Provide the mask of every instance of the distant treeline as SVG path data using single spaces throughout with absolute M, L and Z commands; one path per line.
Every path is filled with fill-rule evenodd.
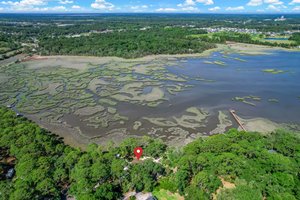
M 299 45 L 300 45 L 300 33 L 295 33 L 288 39 L 294 41 Z
M 286 21 L 274 21 L 279 15 L 225 15 L 206 14 L 202 15 L 196 14 L 82 14 L 78 15 L 74 14 L 61 15 L 49 14 L 0 14 L 0 54 L 3 54 L 2 59 L 9 57 L 14 54 L 7 55 L 5 52 L 17 49 L 23 46 L 22 51 L 26 53 L 32 53 L 46 55 L 78 55 L 101 56 L 115 56 L 127 58 L 132 58 L 141 57 L 146 55 L 167 54 L 199 53 L 205 50 L 215 47 L 215 43 L 225 40 L 273 46 L 292 47 L 293 43 L 277 43 L 250 39 L 252 36 L 246 36 L 242 34 L 238 37 L 232 37 L 228 35 L 215 39 L 208 38 L 200 40 L 196 38 L 191 38 L 187 35 L 203 33 L 200 28 L 218 28 L 222 27 L 242 29 L 255 29 L 263 32 L 267 34 L 274 32 L 280 35 L 284 35 L 286 30 L 292 31 L 300 29 L 300 20 L 299 15 L 288 15 Z M 81 37 L 75 37 L 80 34 L 84 35 Z
M 17 37 L 11 36 L 9 36 L 5 34 L 1 33 L 0 34 L 0 60 L 2 60 L 6 58 L 8 58 L 19 53 L 17 50 L 21 48 L 21 45 L 16 38 Z
M 215 44 L 201 41 L 199 39 L 187 37 L 189 34 L 206 33 L 201 30 L 191 30 L 184 28 L 173 28 L 169 29 L 165 28 L 156 28 L 158 29 L 153 29 L 141 31 L 125 31 L 102 34 L 92 34 L 89 36 L 76 37 L 72 38 L 64 37 L 45 37 L 40 40 L 39 47 L 39 52 L 43 55 L 78 55 L 101 56 L 114 56 L 126 58 L 133 58 L 142 57 L 147 55 L 168 54 L 200 53 L 208 49 L 216 47 Z
M 223 187 L 222 181 L 227 181 L 233 183 L 234 187 L 230 189 L 222 189 L 215 195 L 218 200 L 229 199 L 241 200 L 274 199 L 300 199 L 300 193 L 300 144 L 299 135 L 283 131 L 279 131 L 266 135 L 262 135 L 258 133 L 240 132 L 234 129 L 226 133 L 203 139 L 200 138 L 180 149 L 175 149 L 168 147 L 160 140 L 145 138 L 140 140 L 129 138 L 123 141 L 120 145 L 116 146 L 111 143 L 104 147 L 93 144 L 89 145 L 85 151 L 70 147 L 64 144 L 61 139 L 42 129 L 35 124 L 22 117 L 17 117 L 15 113 L 5 108 L 0 108 L 0 189 L 1 199 L 21 200 L 42 199 L 61 199 L 69 194 L 79 200 L 84 199 L 120 199 L 124 193 L 131 191 L 150 191 L 164 189 L 174 193 L 178 192 L 188 200 L 202 200 L 211 199 L 218 189 Z M 133 150 L 137 146 L 142 146 L 144 150 L 144 156 L 149 156 L 155 158 L 162 157 L 161 163 L 157 163 L 150 159 L 138 162 L 132 162 Z M 7 171 L 4 161 L 15 157 L 14 166 L 16 173 L 13 179 L 6 179 L 4 175 Z
M 279 47 L 289 48 L 297 46 L 297 43 L 280 43 L 264 41 L 261 39 L 263 38 L 259 39 L 255 38 L 253 35 L 246 33 L 225 32 L 224 32 L 217 32 L 219 33 L 207 34 L 200 35 L 197 37 L 201 39 L 201 41 L 202 41 L 214 43 L 225 43 L 226 41 L 230 41 L 243 43 L 254 44 L 270 46 L 274 46 Z M 294 35 L 289 39 L 297 42 L 296 39 L 297 39 Z M 263 35 L 260 36 L 263 37 Z
M 286 14 L 287 21 L 276 21 L 274 20 L 282 15 L 275 14 L 272 15 L 268 14 L 264 15 L 262 14 L 208 14 L 177 14 L 173 13 L 163 14 L 145 14 L 139 13 L 133 14 L 111 14 L 68 14 L 64 15 L 58 14 L 0 14 L 0 18 L 2 22 L 0 26 L 0 31 L 6 32 L 15 31 L 24 37 L 28 36 L 47 35 L 59 35 L 84 33 L 92 30 L 121 29 L 133 30 L 149 26 L 153 28 L 157 27 L 174 26 L 183 26 L 192 25 L 197 28 L 210 27 L 222 27 L 241 28 L 256 29 L 259 31 L 270 32 L 283 32 L 287 30 L 299 30 L 300 26 L 300 17 L 296 14 Z M 59 25 L 66 25 L 64 26 L 56 26 Z

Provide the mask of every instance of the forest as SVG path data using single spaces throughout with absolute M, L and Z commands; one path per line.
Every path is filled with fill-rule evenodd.
M 300 33 L 294 33 L 289 39 L 289 40 L 296 41 L 297 44 L 300 45 Z
M 68 195 L 77 199 L 118 199 L 129 191 L 149 191 L 166 190 L 172 193 L 178 193 L 187 200 L 220 199 L 250 200 L 263 199 L 300 199 L 300 142 L 299 133 L 294 133 L 290 131 L 279 130 L 266 135 L 254 132 L 242 132 L 232 129 L 226 133 L 198 139 L 191 143 L 179 149 L 166 146 L 161 140 L 146 137 L 141 139 L 128 138 L 118 145 L 110 143 L 105 146 L 91 144 L 84 150 L 68 146 L 63 143 L 62 139 L 41 128 L 36 124 L 6 108 L 0 108 L 0 199 L 22 200 L 31 199 L 62 199 Z M 138 161 L 133 158 L 133 149 L 140 145 L 144 150 L 144 156 L 149 158 Z M 5 176 L 9 168 L 14 168 L 16 172 L 12 179 Z M 224 188 L 224 181 L 234 184 L 234 188 Z M 160 162 L 155 162 L 153 158 L 161 158 Z
M 299 22 L 300 20 L 298 15 L 287 15 L 288 20 L 279 22 L 274 20 L 279 15 L 213 15 L 205 14 L 201 15 L 191 14 L 87 14 L 77 15 L 33 14 L 29 15 L 23 14 L 0 14 L 0 54 L 9 50 L 19 50 L 16 53 L 22 53 L 48 55 L 72 55 L 105 56 L 116 56 L 126 58 L 133 58 L 142 57 L 147 55 L 199 53 L 215 47 L 217 43 L 228 41 L 242 42 L 246 43 L 285 47 L 286 48 L 295 47 L 295 44 L 276 43 L 253 39 L 253 34 L 248 33 L 247 30 L 253 29 L 265 35 L 279 35 L 286 36 L 286 32 L 296 32 L 300 29 Z M 204 35 L 207 33 L 205 28 L 229 28 L 244 29 L 243 33 L 227 32 L 222 32 L 216 33 L 216 37 L 210 38 L 204 37 L 198 38 L 189 36 L 194 35 Z M 7 55 L 3 53 L 2 58 L 10 57 L 16 54 Z M 13 43 L 8 41 L 13 39 Z
M 197 38 L 202 41 L 204 42 L 215 43 L 224 43 L 228 41 L 233 42 L 245 43 L 252 44 L 281 47 L 286 48 L 296 47 L 299 43 L 297 40 L 298 39 L 297 34 L 299 33 L 294 33 L 289 39 L 289 40 L 294 42 L 290 43 L 285 43 L 269 42 L 265 40 L 263 40 L 265 36 L 266 35 L 260 34 L 262 35 L 254 35 L 246 33 L 241 33 L 227 32 L 222 32 L 214 33 L 210 34 L 206 34 L 192 35 L 189 37 Z
M 164 29 L 158 28 L 144 31 L 136 31 L 116 32 L 104 34 L 95 34 L 85 37 L 68 38 L 64 37 L 46 37 L 41 40 L 39 50 L 42 55 L 81 55 L 104 56 L 114 56 L 128 58 L 142 57 L 147 55 L 168 54 L 199 53 L 204 52 L 202 51 L 216 47 L 216 44 L 201 41 L 196 38 L 186 37 L 190 34 L 202 33 L 204 31 L 188 30 L 181 28 Z
M 16 51 L 21 48 L 20 42 L 19 44 L 17 41 L 14 37 L 6 37 L 8 36 L 0 32 L 0 60 L 2 60 L 17 54 L 21 52 Z

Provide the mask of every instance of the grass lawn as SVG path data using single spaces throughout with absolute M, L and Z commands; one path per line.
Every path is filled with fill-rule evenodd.
M 156 190 L 151 193 L 159 200 L 184 200 L 184 197 L 181 196 L 177 193 L 172 193 L 169 191 L 163 189 L 157 190 Z

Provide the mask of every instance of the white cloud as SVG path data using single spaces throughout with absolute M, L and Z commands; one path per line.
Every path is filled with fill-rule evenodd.
M 95 9 L 104 10 L 108 10 L 110 11 L 114 9 L 115 7 L 112 3 L 108 2 L 107 2 L 104 0 L 95 0 L 95 2 L 91 4 L 91 7 Z
M 72 8 L 73 9 L 80 9 L 81 7 L 77 5 L 73 5 Z
M 62 6 L 57 6 L 53 7 L 48 7 L 40 8 L 36 8 L 36 11 L 67 11 L 66 7 Z
M 184 6 L 192 6 L 196 4 L 194 0 L 186 0 L 183 4 L 179 4 L 177 5 L 181 7 Z
M 59 3 L 60 4 L 72 4 L 75 2 L 72 0 L 60 0 Z
M 282 9 L 286 9 L 288 7 L 284 5 L 275 5 L 271 4 L 266 8 L 269 10 L 275 11 L 279 12 L 277 11 L 282 11 Z
M 139 6 L 131 6 L 130 8 L 133 10 L 143 10 L 148 8 L 148 6 L 146 5 L 143 5 Z
M 161 12 L 174 12 L 179 11 L 177 9 L 173 8 L 159 8 L 154 11 Z
M 8 11 L 19 12 L 65 12 L 69 11 L 66 7 L 61 5 L 59 6 L 51 6 L 53 7 L 46 6 L 50 0 L 22 0 L 18 1 L 3 1 L 0 3 L 9 6 L 4 9 Z M 57 3 L 65 2 L 63 3 L 70 3 L 70 0 L 62 0 Z M 74 8 L 76 8 L 76 6 L 71 7 Z
M 297 6 L 292 9 L 294 11 L 300 11 L 300 6 Z
M 265 3 L 270 4 L 277 5 L 281 5 L 284 3 L 282 1 L 276 0 L 264 0 Z
M 13 11 L 16 12 L 64 12 L 69 10 L 65 8 L 67 7 L 61 6 L 56 6 L 54 7 L 17 7 L 13 8 Z
M 184 7 L 180 10 L 185 11 L 196 11 L 200 10 L 196 7 L 188 6 L 190 7 Z
M 227 7 L 226 10 L 229 11 L 238 11 L 246 9 L 242 6 L 237 6 L 239 7 Z
M 196 6 L 197 3 L 201 3 L 205 5 L 209 5 L 214 4 L 213 0 L 185 0 L 184 3 L 178 4 L 176 5 L 181 8 L 179 10 L 183 11 L 194 12 L 200 10 Z
M 45 5 L 47 1 L 45 0 L 23 0 L 19 1 L 15 1 L 17 2 L 9 1 L 2 1 L 1 3 L 5 5 L 15 6 L 20 7 L 27 7 L 38 6 Z
M 0 3 L 6 5 L 10 6 L 4 9 L 6 10 L 9 10 L 17 12 L 28 12 L 33 11 L 31 12 L 48 11 L 55 11 L 57 8 L 57 11 L 65 11 L 66 9 L 67 8 L 58 6 L 54 7 L 40 7 L 47 5 L 47 4 L 49 0 L 21 0 L 19 1 L 3 1 Z
M 280 11 L 280 7 L 273 5 L 269 5 L 267 8 L 268 10 L 279 11 Z
M 284 4 L 282 1 L 278 0 L 251 0 L 246 4 L 249 6 L 259 6 L 263 4 L 263 3 L 276 5 L 280 5 Z M 300 1 L 300 0 L 293 0 L 296 1 Z
M 217 11 L 221 9 L 219 6 L 217 6 L 212 8 L 208 9 L 211 11 Z
M 293 1 L 289 3 L 291 5 L 300 3 L 300 0 L 293 0 Z
M 213 0 L 185 0 L 184 3 L 179 4 L 176 6 L 181 7 L 188 7 L 196 5 L 196 3 L 201 3 L 205 5 L 210 5 L 214 4 Z
M 249 0 L 251 1 L 246 4 L 249 6 L 258 6 L 263 4 L 263 0 Z
M 210 5 L 214 4 L 214 1 L 212 0 L 196 0 L 196 2 L 201 3 L 203 3 L 205 5 Z

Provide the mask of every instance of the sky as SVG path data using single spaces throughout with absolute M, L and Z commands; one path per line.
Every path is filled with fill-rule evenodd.
M 300 13 L 300 0 L 4 0 L 0 1 L 0 13 L 22 13 L 26 12 L 51 13 L 95 13 L 132 13 L 136 12 L 149 13 L 263 13 Z

